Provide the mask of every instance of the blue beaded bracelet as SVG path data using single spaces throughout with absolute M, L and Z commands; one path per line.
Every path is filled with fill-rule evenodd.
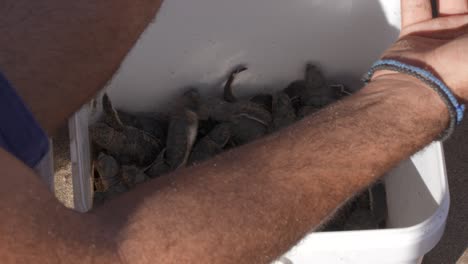
M 363 79 L 365 83 L 369 83 L 376 71 L 383 70 L 390 70 L 395 71 L 413 76 L 417 78 L 430 86 L 433 90 L 437 92 L 448 108 L 450 117 L 450 122 L 448 127 L 444 133 L 439 137 L 443 142 L 452 135 L 457 125 L 463 120 L 465 108 L 465 105 L 459 103 L 449 87 L 446 84 L 430 72 L 422 68 L 410 65 L 396 60 L 384 59 L 385 60 L 380 60 L 373 64 L 373 65 Z

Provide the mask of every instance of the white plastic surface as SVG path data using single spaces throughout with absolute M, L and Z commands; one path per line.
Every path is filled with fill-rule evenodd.
M 170 101 L 189 85 L 196 86 L 205 92 L 218 92 L 227 72 L 239 63 L 246 63 L 250 69 L 241 75 L 235 90 L 247 94 L 257 91 L 283 88 L 290 81 L 301 76 L 306 61 L 318 62 L 322 67 L 328 78 L 344 83 L 354 88 L 359 88 L 361 76 L 381 53 L 398 36 L 399 18 L 399 0 L 287 0 L 167 0 L 164 4 L 155 22 L 148 29 L 132 51 L 111 83 L 108 91 L 116 106 L 128 111 L 146 111 L 165 108 Z M 408 161 L 404 162 L 386 177 L 389 206 L 389 224 L 394 229 L 310 234 L 301 243 L 286 254 L 283 260 L 290 263 L 418 263 L 424 255 L 437 244 L 443 232 L 449 206 L 448 188 L 441 144 L 435 144 Z M 87 133 L 86 129 L 76 128 L 77 133 Z M 78 151 L 76 155 L 87 155 Z M 86 159 L 77 157 L 78 162 Z
M 227 72 L 240 63 L 246 63 L 250 69 L 239 76 L 239 85 L 236 92 L 251 93 L 255 90 L 283 89 L 290 81 L 301 76 L 306 61 L 316 62 L 322 65 L 328 77 L 359 88 L 362 75 L 390 43 L 395 40 L 398 34 L 399 12 L 399 0 L 336 0 L 332 1 L 318 0 L 180 0 L 164 1 L 162 8 L 155 21 L 146 31 L 135 48 L 130 54 L 110 85 L 109 93 L 115 104 L 124 109 L 138 112 L 154 109 L 163 109 L 173 96 L 180 94 L 181 90 L 194 85 L 205 91 L 220 91 L 220 84 L 225 80 Z
M 89 107 L 85 105 L 74 115 L 69 120 L 70 153 L 71 157 L 70 158 L 72 165 L 72 177 L 74 208 L 76 211 L 83 212 L 87 212 L 92 208 L 93 202 L 93 184 L 90 154 L 90 146 L 88 134 Z

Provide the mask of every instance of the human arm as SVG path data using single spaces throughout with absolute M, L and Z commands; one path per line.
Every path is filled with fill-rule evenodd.
M 154 18 L 162 0 L 121 0 L 103 1 L 81 0 L 73 1 L 51 0 L 41 1 L 19 0 L 5 0 L 0 5 L 0 70 L 8 78 L 46 132 L 50 135 L 73 113 L 82 105 L 90 100 L 109 80 L 118 68 L 123 59 L 148 24 Z
M 96 261 L 104 263 L 126 262 L 137 263 L 171 262 L 260 263 L 269 261 L 283 252 L 308 231 L 319 224 L 338 206 L 357 191 L 364 188 L 394 165 L 431 141 L 444 129 L 447 123 L 447 111 L 437 95 L 418 81 L 404 75 L 390 73 L 381 75 L 357 94 L 279 133 L 227 153 L 199 166 L 181 171 L 139 187 L 135 191 L 118 198 L 90 214 L 81 215 L 65 210 L 41 186 L 31 173 L 4 152 L 0 152 L 0 166 L 7 169 L 2 173 L 6 181 L 0 187 L 0 217 L 5 220 L 0 232 L 7 235 L 0 237 L 0 255 L 13 262 L 21 258 L 27 263 L 35 257 L 43 261 L 77 263 Z M 463 85 L 455 86 L 457 94 L 462 94 Z

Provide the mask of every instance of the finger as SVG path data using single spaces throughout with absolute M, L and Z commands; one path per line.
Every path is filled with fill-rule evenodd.
M 418 23 L 432 19 L 432 11 L 431 0 L 401 0 L 402 28 Z M 445 1 L 447 0 L 440 0 Z
M 438 2 L 439 12 L 439 16 L 455 15 L 468 13 L 468 0 L 439 0 Z
M 468 34 L 468 16 L 451 16 L 449 17 L 441 17 L 437 19 L 434 19 L 425 23 L 412 26 L 406 30 L 402 31 L 402 35 L 408 35 L 418 31 L 420 36 L 431 36 L 441 39 L 452 39 L 462 35 Z M 435 36 L 433 32 L 438 32 Z

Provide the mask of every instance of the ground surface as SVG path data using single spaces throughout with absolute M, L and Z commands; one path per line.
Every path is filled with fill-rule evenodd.
M 55 176 L 54 180 L 54 184 L 55 192 L 57 199 L 61 201 L 66 207 L 72 208 L 74 207 L 73 194 L 73 189 L 71 171 L 70 152 L 69 143 L 70 141 L 67 127 L 62 127 L 56 134 L 53 139 L 54 165 Z
M 451 198 L 451 206 L 445 234 L 437 247 L 426 256 L 424 264 L 468 264 L 468 122 L 465 122 L 456 132 L 452 138 L 445 145 L 445 153 Z

